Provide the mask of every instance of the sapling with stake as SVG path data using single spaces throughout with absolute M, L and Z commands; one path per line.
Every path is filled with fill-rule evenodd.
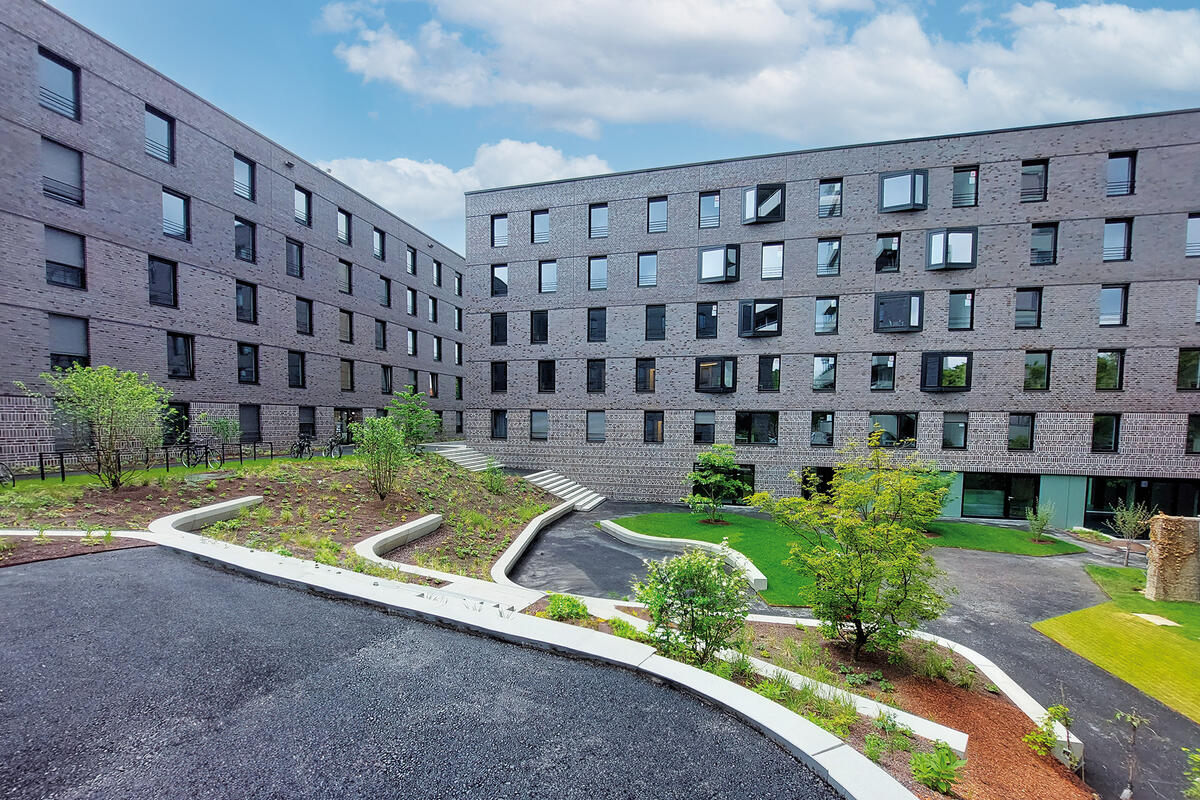
M 1119 796 L 1119 800 L 1133 800 L 1134 795 L 1133 790 L 1134 782 L 1139 766 L 1137 747 L 1139 730 L 1144 727 L 1151 731 L 1148 724 L 1150 719 L 1138 714 L 1135 708 L 1128 712 L 1116 711 L 1113 722 L 1119 726 L 1117 737 L 1126 753 L 1127 785 Z

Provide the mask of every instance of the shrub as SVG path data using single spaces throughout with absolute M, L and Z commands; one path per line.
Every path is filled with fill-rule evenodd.
M 1187 765 L 1184 772 L 1185 787 L 1183 796 L 1192 800 L 1200 800 L 1200 750 L 1194 750 L 1187 748 L 1181 748 L 1187 757 Z
M 699 549 L 692 549 L 680 555 L 658 561 L 646 559 L 647 577 L 633 586 L 637 600 L 645 604 L 650 617 L 649 634 L 654 641 L 669 652 L 681 649 L 687 657 L 704 664 L 719 650 L 729 646 L 743 627 L 749 609 L 748 582 L 739 570 L 727 570 L 722 555 Z
M 560 621 L 585 619 L 590 616 L 587 606 L 584 602 L 573 596 L 554 593 L 548 594 L 549 602 L 546 612 L 546 616 L 551 619 Z
M 429 407 L 423 394 L 414 391 L 396 392 L 388 407 L 388 418 L 395 426 L 399 433 L 403 448 L 411 453 L 415 453 L 419 445 L 432 439 L 441 431 L 441 420 Z
M 619 637 L 641 642 L 647 642 L 648 638 L 647 635 L 638 630 L 633 624 L 622 618 L 616 617 L 607 620 L 613 634 Z
M 1054 725 L 1058 723 L 1068 730 L 1074 721 L 1065 705 L 1057 704 L 1049 707 L 1038 726 L 1021 738 L 1035 753 L 1042 755 L 1053 755 L 1057 757 L 1060 753 L 1070 761 L 1074 761 L 1069 748 L 1060 748 Z
M 1040 502 L 1035 505 L 1028 506 L 1026 510 L 1026 516 L 1029 526 L 1032 540 L 1037 541 L 1043 540 L 1045 532 L 1049 526 L 1054 512 L 1054 505 L 1044 502 Z
M 910 759 L 910 766 L 914 780 L 923 785 L 948 795 L 953 789 L 953 785 L 960 780 L 960 772 L 967 762 L 957 756 L 945 742 L 937 741 L 934 745 L 934 753 L 914 753 Z
M 754 687 L 754 691 L 766 698 L 775 702 L 782 702 L 792 693 L 793 688 L 785 676 L 781 675 L 778 675 L 761 681 Z
M 481 474 L 481 480 L 486 490 L 495 495 L 502 495 L 506 493 L 508 487 L 501 469 L 494 459 L 489 457 L 486 463 L 486 467 Z
M 352 423 L 350 427 L 359 461 L 372 489 L 382 501 L 394 491 L 397 474 L 409 455 L 400 432 L 388 417 L 371 417 L 360 423 Z
M 685 477 L 692 485 L 692 492 L 680 500 L 692 508 L 694 513 L 706 515 L 710 522 L 719 521 L 725 503 L 742 497 L 752 488 L 740 479 L 735 449 L 729 444 L 714 444 L 709 451 L 699 453 L 697 457 L 697 469 Z

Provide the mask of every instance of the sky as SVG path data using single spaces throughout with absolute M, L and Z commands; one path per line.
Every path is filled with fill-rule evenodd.
M 270 138 L 325 169 L 457 251 L 463 252 L 463 191 L 560 178 L 805 148 L 1200 106 L 1200 11 L 1193 2 L 1106 4 L 833 0 L 206 0 L 52 0 L 52 5 Z

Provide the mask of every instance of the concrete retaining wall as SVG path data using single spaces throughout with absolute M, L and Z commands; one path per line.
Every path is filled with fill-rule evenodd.
M 743 572 L 753 589 L 760 592 L 768 588 L 767 577 L 745 556 L 731 548 L 723 548 L 719 545 L 690 539 L 661 537 L 640 534 L 623 527 L 610 519 L 599 522 L 600 529 L 624 542 L 653 549 L 677 551 L 689 548 L 700 549 L 722 555 L 731 566 Z

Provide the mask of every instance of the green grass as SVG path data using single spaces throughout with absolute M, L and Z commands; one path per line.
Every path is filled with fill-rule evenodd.
M 1200 604 L 1177 602 L 1152 602 L 1137 592 L 1145 583 L 1145 573 L 1141 569 L 1087 565 L 1087 572 L 1112 601 L 1033 624 L 1035 629 L 1105 670 L 1195 721 L 1200 723 L 1200 672 L 1196 668 L 1200 658 Z M 1136 617 L 1132 613 L 1156 614 L 1178 623 L 1180 627 L 1161 627 Z
M 1027 531 L 999 526 L 964 522 L 934 522 L 927 527 L 931 534 L 937 534 L 939 538 L 930 538 L 934 546 L 1034 556 L 1045 556 L 1086 552 L 1085 548 L 1047 535 L 1048 543 L 1033 543 Z

